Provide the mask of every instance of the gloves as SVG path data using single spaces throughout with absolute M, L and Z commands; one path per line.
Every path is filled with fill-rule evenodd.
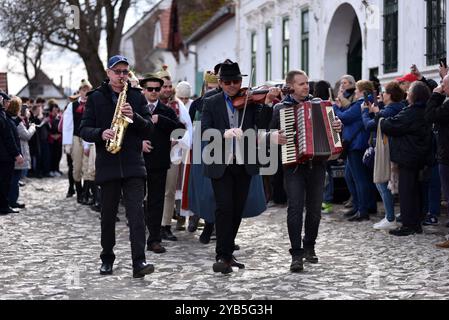
M 232 128 L 234 129 L 229 129 L 225 131 L 224 136 L 225 139 L 229 139 L 234 138 L 240 139 L 243 135 L 243 131 L 239 128 Z

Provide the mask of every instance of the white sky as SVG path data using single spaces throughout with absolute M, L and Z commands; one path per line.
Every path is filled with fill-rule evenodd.
M 61 75 L 63 87 L 77 88 L 82 78 L 88 77 L 83 63 L 77 54 L 67 50 L 63 51 L 58 48 L 53 48 L 44 53 L 42 63 L 42 69 L 58 86 L 61 82 Z M 8 79 L 9 93 L 15 95 L 23 88 L 27 82 L 24 74 L 22 65 L 18 59 L 8 55 L 6 50 L 0 48 L 0 72 L 8 72 Z M 157 0 L 137 0 L 137 5 L 132 6 L 129 10 L 125 22 L 124 32 L 133 25 L 144 13 L 148 11 Z M 104 64 L 106 64 L 107 55 L 105 41 L 102 39 L 99 52 Z

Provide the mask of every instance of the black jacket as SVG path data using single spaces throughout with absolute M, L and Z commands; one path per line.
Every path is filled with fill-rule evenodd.
M 147 140 L 150 140 L 152 145 L 153 149 L 150 153 L 144 153 L 144 156 L 147 170 L 154 170 L 169 169 L 171 162 L 170 157 L 171 145 L 171 141 L 170 137 L 173 130 L 180 128 L 186 128 L 179 120 L 175 112 L 175 111 L 163 104 L 159 101 L 153 115 L 158 115 L 158 121 L 155 125 L 155 130 L 149 135 Z
M 213 179 L 219 179 L 225 174 L 227 159 L 225 161 L 225 143 L 224 134 L 226 130 L 231 128 L 228 115 L 227 106 L 225 100 L 224 93 L 220 93 L 212 96 L 204 100 L 202 117 L 201 121 L 202 133 L 209 129 L 217 129 L 221 136 L 222 158 L 220 163 L 205 164 L 204 175 Z M 247 108 L 245 117 L 242 128 L 243 132 L 249 129 L 267 129 L 272 115 L 272 108 L 268 106 L 253 104 L 249 104 Z M 245 144 L 245 166 L 246 172 L 250 175 L 255 175 L 259 173 L 259 164 L 248 164 L 248 152 L 252 156 L 257 155 L 257 146 Z M 243 110 L 238 110 L 239 124 L 241 124 Z
M 142 141 L 149 136 L 154 128 L 148 108 L 146 107 L 147 103 L 140 89 L 133 88 L 129 85 L 127 93 L 127 101 L 132 107 L 134 112 L 133 123 L 128 126 L 124 139 L 121 151 L 116 154 L 109 153 L 106 149 L 106 143 L 102 138 L 102 134 L 106 129 L 110 129 L 116 105 L 113 102 L 112 95 L 114 94 L 107 81 L 104 81 L 101 86 L 89 93 L 80 128 L 81 138 L 88 142 L 93 142 L 96 146 L 96 179 L 97 183 L 101 183 L 119 179 L 135 177 L 146 177 L 146 172 L 144 159 L 142 153 Z
M 390 142 L 390 153 L 391 161 L 400 165 L 413 169 L 421 169 L 425 166 L 431 164 L 432 160 L 432 133 L 431 126 L 426 122 L 424 117 L 426 104 L 415 104 L 405 108 L 398 115 L 382 121 L 381 126 L 382 132 L 391 137 Z
M 444 95 L 438 93 L 434 93 L 428 103 L 425 115 L 426 120 L 430 123 L 435 124 L 435 129 L 437 133 L 437 161 L 442 164 L 449 165 L 449 101 L 444 102 L 446 98 Z
M 10 117 L 6 115 L 4 108 L 0 104 L 0 162 L 14 162 L 16 157 L 21 154 L 20 145 L 20 141 L 18 136 L 17 129 L 15 122 Z

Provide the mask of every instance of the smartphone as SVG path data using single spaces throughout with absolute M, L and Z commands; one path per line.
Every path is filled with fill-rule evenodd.
M 445 68 L 448 68 L 447 64 L 447 60 L 446 57 L 444 57 L 440 59 L 440 65 Z
M 370 104 L 369 97 L 369 93 L 366 91 L 364 91 L 364 100 L 365 104 L 369 105 Z

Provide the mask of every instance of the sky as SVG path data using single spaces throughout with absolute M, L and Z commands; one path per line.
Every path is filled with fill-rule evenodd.
M 73 53 L 67 50 L 63 51 L 61 49 L 52 47 L 53 48 L 44 53 L 42 61 L 42 69 L 57 85 L 61 85 L 61 75 L 63 87 L 70 87 L 75 90 L 83 78 L 87 77 L 86 71 L 83 63 L 76 53 Z M 24 76 L 22 64 L 16 57 L 8 55 L 5 49 L 0 48 L 0 63 L 0 72 L 8 72 L 8 79 L 9 93 L 15 95 L 25 86 L 27 82 Z M 157 0 L 137 0 L 137 5 L 130 7 L 125 21 L 124 32 L 136 23 L 139 18 L 152 7 Z M 102 39 L 99 52 L 104 64 L 106 64 L 107 55 L 105 41 Z

